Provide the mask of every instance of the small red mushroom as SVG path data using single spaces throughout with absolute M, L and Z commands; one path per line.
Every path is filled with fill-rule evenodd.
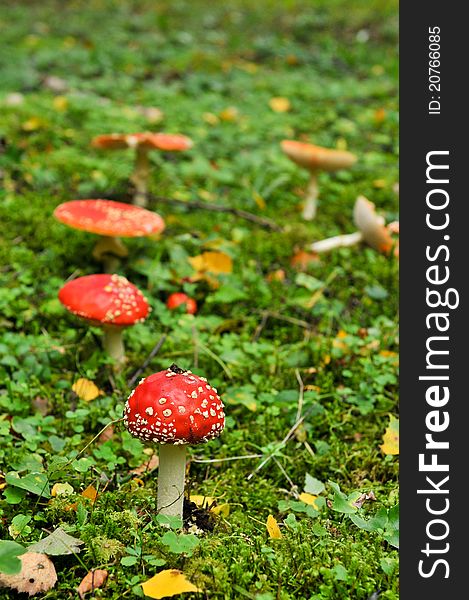
M 146 206 L 147 202 L 148 184 L 150 167 L 149 163 L 148 154 L 150 150 L 173 151 L 182 151 L 190 149 L 193 144 L 192 140 L 186 136 L 177 134 L 142 132 L 143 133 L 123 134 L 113 133 L 96 136 L 91 142 L 91 146 L 102 149 L 117 149 L 132 148 L 136 150 L 136 155 L 134 171 L 131 177 L 131 181 L 135 186 L 135 191 L 133 203 L 139 206 Z
M 173 310 L 182 305 L 185 305 L 186 313 L 191 314 L 195 314 L 197 311 L 197 305 L 195 300 L 184 293 L 180 292 L 175 292 L 170 295 L 167 300 L 166 305 L 168 309 Z
M 119 238 L 124 237 L 141 237 L 160 234 L 166 227 L 163 218 L 157 213 L 129 204 L 101 199 L 85 199 L 64 202 L 56 207 L 53 214 L 57 220 L 75 229 L 82 230 L 102 236 L 95 246 L 93 252 L 95 258 L 104 262 L 106 272 L 113 272 L 117 266 L 116 257 L 125 257 L 128 253 L 126 248 Z
M 124 277 L 114 274 L 97 274 L 80 277 L 68 282 L 60 289 L 58 296 L 61 303 L 73 314 L 90 322 L 95 325 L 102 327 L 104 334 L 104 348 L 113 359 L 119 364 L 125 360 L 124 347 L 122 337 L 123 328 L 145 320 L 150 310 L 148 303 L 141 291 Z
M 185 371 L 173 363 L 168 369 L 151 375 L 141 381 L 129 396 L 124 409 L 124 423 L 131 435 L 145 441 L 159 444 L 159 465 L 157 503 L 157 509 L 162 514 L 182 517 L 187 445 L 207 442 L 219 436 L 225 427 L 224 406 L 216 389 L 211 386 L 204 377 L 197 376 L 190 371 Z

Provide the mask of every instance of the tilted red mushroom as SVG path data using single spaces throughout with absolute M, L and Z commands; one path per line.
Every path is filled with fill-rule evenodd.
M 318 253 L 324 253 L 336 248 L 351 246 L 361 242 L 364 242 L 376 250 L 385 254 L 389 254 L 394 244 L 391 233 L 399 233 L 398 225 L 395 221 L 386 226 L 384 218 L 380 215 L 376 213 L 375 205 L 364 196 L 358 196 L 355 203 L 353 212 L 355 225 L 357 226 L 358 231 L 348 234 L 336 236 L 315 242 L 310 247 L 311 250 Z
M 317 209 L 317 201 L 319 192 L 318 185 L 318 173 L 321 171 L 331 172 L 351 167 L 356 162 L 357 158 L 355 155 L 347 151 L 324 148 L 313 144 L 292 140 L 283 140 L 281 143 L 282 150 L 293 162 L 306 169 L 310 172 L 310 179 L 306 193 L 305 203 L 303 211 L 303 217 L 306 221 L 314 219 Z
M 157 509 L 162 514 L 182 517 L 183 507 L 186 460 L 186 446 L 207 442 L 219 436 L 225 427 L 224 407 L 216 389 L 211 386 L 204 377 L 200 377 L 189 371 L 185 371 L 173 364 L 167 369 L 151 375 L 141 381 L 131 393 L 126 403 L 124 411 L 124 423 L 131 435 L 145 441 L 159 444 L 159 464 L 157 502 Z
M 195 314 L 197 311 L 197 304 L 195 300 L 186 294 L 182 292 L 177 292 L 170 294 L 167 300 L 166 305 L 168 309 L 173 310 L 184 304 L 186 313 L 191 314 Z
M 93 249 L 93 257 L 103 262 L 106 272 L 112 272 L 116 270 L 120 258 L 127 256 L 128 252 L 120 237 L 139 237 L 157 235 L 165 229 L 165 223 L 161 216 L 154 212 L 129 204 L 101 199 L 69 200 L 56 207 L 53 214 L 57 220 L 73 228 L 97 234 L 102 236 Z
M 101 327 L 104 332 L 104 347 L 108 354 L 119 364 L 125 360 L 124 346 L 122 336 L 122 332 L 124 328 L 145 320 L 150 310 L 148 303 L 141 291 L 124 277 L 114 274 L 98 274 L 84 276 L 67 282 L 60 290 L 58 296 L 61 303 L 73 314 Z
M 153 150 L 170 151 L 170 152 L 187 150 L 191 148 L 193 144 L 192 140 L 186 136 L 177 134 L 142 132 L 143 133 L 123 134 L 115 133 L 99 135 L 92 139 L 91 146 L 102 149 L 116 149 L 133 148 L 136 152 L 135 165 L 131 180 L 135 187 L 133 203 L 139 206 L 147 206 L 148 185 L 150 166 L 148 155 L 149 151 Z

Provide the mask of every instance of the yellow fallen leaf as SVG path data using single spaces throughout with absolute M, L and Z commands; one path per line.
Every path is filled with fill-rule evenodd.
M 202 592 L 202 590 L 198 588 L 188 580 L 184 574 L 181 571 L 174 569 L 164 570 L 142 584 L 144 594 L 150 598 L 159 599 L 176 595 L 187 592 Z
M 210 511 L 211 513 L 224 517 L 228 517 L 230 513 L 230 506 L 227 502 L 222 504 L 218 505 L 211 508 Z
M 269 100 L 269 105 L 271 109 L 275 112 L 279 113 L 288 112 L 291 108 L 291 104 L 288 98 L 280 97 L 274 97 Z
M 317 496 L 309 493 L 304 492 L 299 495 L 299 500 L 307 504 L 312 506 L 316 509 L 318 509 L 316 502 Z
M 36 117 L 32 117 L 24 122 L 23 121 L 22 128 L 25 131 L 35 131 L 40 128 L 44 125 L 44 123 L 40 118 Z
M 191 494 L 190 497 L 190 501 L 195 503 L 196 504 L 198 508 L 206 508 L 214 503 L 215 499 L 213 497 L 201 495 L 195 495 Z
M 214 126 L 218 124 L 220 120 L 218 116 L 214 114 L 209 112 L 206 112 L 202 114 L 202 118 L 204 122 L 210 125 Z
M 55 483 L 51 490 L 51 496 L 56 497 L 54 496 L 69 495 L 75 493 L 73 488 L 70 484 L 66 483 Z
M 390 415 L 390 420 L 389 425 L 386 430 L 383 436 L 383 443 L 380 448 L 384 454 L 389 455 L 399 455 L 399 420 L 394 417 L 395 416 Z
M 79 378 L 72 386 L 72 390 L 76 393 L 79 398 L 86 401 L 90 401 L 93 400 L 103 393 L 93 382 L 87 379 L 83 378 Z
M 282 534 L 275 518 L 271 515 L 269 515 L 267 519 L 266 525 L 269 536 L 272 539 L 280 539 L 282 538 Z
M 256 204 L 260 210 L 264 210 L 266 207 L 266 202 L 258 192 L 254 191 L 253 194 L 253 198 Z
M 239 112 L 237 108 L 232 106 L 230 106 L 223 110 L 219 113 L 219 118 L 223 121 L 231 122 L 236 121 L 239 117 Z
M 233 266 L 231 257 L 222 252 L 212 252 L 204 252 L 198 256 L 190 257 L 188 259 L 192 267 L 199 273 L 209 272 L 213 274 L 223 274 L 231 273 Z
M 68 107 L 69 102 L 67 98 L 67 97 L 58 95 L 54 98 L 52 103 L 55 110 L 59 112 L 61 112 L 65 111 Z

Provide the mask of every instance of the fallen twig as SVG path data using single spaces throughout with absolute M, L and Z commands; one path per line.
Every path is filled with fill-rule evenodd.
M 166 339 L 167 334 L 163 334 L 148 356 L 147 358 L 141 366 L 128 381 L 128 386 L 132 386 L 140 375 L 145 369 L 151 361 L 157 354 L 161 348 Z
M 267 218 L 258 216 L 241 209 L 216 204 L 198 200 L 192 200 L 188 201 L 171 198 L 156 196 L 149 194 L 148 199 L 152 201 L 174 205 L 179 205 L 194 209 L 201 209 L 216 212 L 228 213 L 255 223 L 265 228 L 280 232 L 284 229 L 273 221 Z

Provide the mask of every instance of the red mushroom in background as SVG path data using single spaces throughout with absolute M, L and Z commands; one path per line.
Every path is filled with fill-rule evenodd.
M 219 436 L 225 427 L 224 406 L 216 390 L 204 379 L 173 364 L 168 369 L 151 375 L 141 381 L 129 396 L 124 409 L 124 423 L 131 435 L 145 441 L 159 444 L 159 466 L 157 500 L 157 509 L 162 514 L 182 517 L 183 509 L 186 457 L 186 445 L 207 442 Z
M 191 314 L 195 314 L 197 311 L 197 305 L 195 300 L 186 294 L 182 292 L 176 292 L 169 295 L 167 300 L 166 305 L 168 309 L 173 310 L 182 305 L 185 305 L 186 313 Z
M 91 146 L 102 149 L 116 149 L 133 148 L 136 152 L 135 165 L 131 180 L 135 187 L 133 203 L 138 206 L 145 207 L 147 204 L 148 185 L 150 166 L 148 155 L 149 151 L 153 150 L 170 151 L 184 151 L 190 149 L 193 145 L 192 140 L 186 136 L 177 134 L 142 132 L 144 133 L 124 134 L 113 133 L 100 135 L 92 139 Z
M 101 199 L 70 200 L 57 206 L 54 211 L 54 217 L 61 222 L 75 229 L 82 230 L 102 236 L 93 249 L 94 258 L 104 263 L 105 271 L 109 273 L 115 271 L 119 263 L 119 259 L 128 255 L 127 249 L 119 237 L 140 237 L 160 234 L 165 229 L 165 223 L 161 216 L 154 212 L 129 204 Z
M 282 140 L 281 147 L 284 153 L 294 162 L 298 165 L 308 170 L 310 174 L 310 179 L 306 193 L 305 203 L 303 211 L 303 218 L 306 220 L 311 220 L 315 218 L 317 209 L 317 201 L 319 193 L 318 182 L 318 172 L 323 171 L 332 172 L 350 167 L 356 162 L 357 157 L 349 151 L 324 148 L 313 144 L 292 140 Z
M 108 354 L 120 365 L 124 362 L 125 356 L 122 332 L 124 328 L 145 320 L 150 310 L 148 303 L 141 291 L 124 277 L 114 274 L 97 274 L 84 276 L 67 282 L 60 290 L 58 296 L 61 303 L 73 314 L 102 328 L 104 332 L 104 347 Z

